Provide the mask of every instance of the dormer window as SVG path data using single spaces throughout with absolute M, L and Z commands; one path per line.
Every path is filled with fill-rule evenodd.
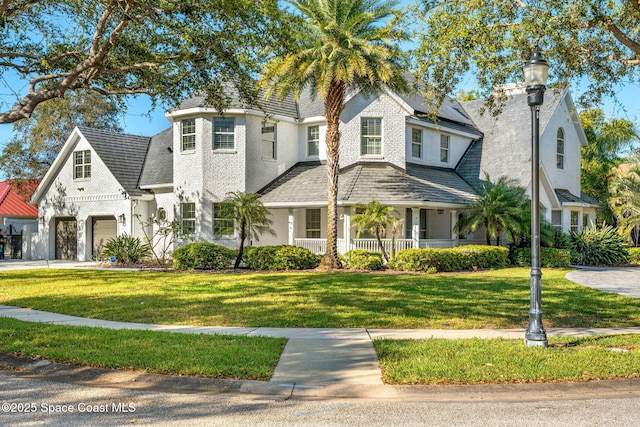
M 382 155 L 382 118 L 362 118 L 361 125 L 361 155 Z
M 565 137 L 563 129 L 559 128 L 557 132 L 557 168 L 562 170 L 564 169 L 565 147 Z
M 413 158 L 418 158 L 418 159 L 422 158 L 422 135 L 423 133 L 421 129 L 412 128 L 412 143 L 411 150 Z
M 195 119 L 186 119 L 181 121 L 181 151 L 191 151 L 195 150 L 196 138 L 196 132 Z
M 307 127 L 307 153 L 308 157 L 315 157 L 319 155 L 319 149 L 320 137 L 319 126 L 317 125 Z
M 276 160 L 277 156 L 276 125 L 275 123 L 274 123 L 264 123 L 261 131 L 262 149 L 262 159 Z
M 449 135 L 441 135 L 440 138 L 440 161 L 443 163 L 448 163 L 449 161 L 450 142 L 450 138 Z
M 74 152 L 74 179 L 87 179 L 91 177 L 91 154 L 90 150 L 83 150 Z

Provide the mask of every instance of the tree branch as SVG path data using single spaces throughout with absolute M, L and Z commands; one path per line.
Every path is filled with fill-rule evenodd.
M 603 22 L 607 30 L 619 41 L 624 45 L 634 52 L 636 55 L 640 56 L 640 43 L 636 42 L 629 37 L 623 32 L 609 19 L 608 19 Z

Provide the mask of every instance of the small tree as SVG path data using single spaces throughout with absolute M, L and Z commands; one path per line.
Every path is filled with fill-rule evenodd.
M 640 241 L 640 153 L 633 155 L 629 164 L 622 165 L 617 169 L 617 173 L 612 179 L 609 187 L 611 196 L 609 202 L 617 221 L 619 233 L 634 244 L 638 245 Z
M 229 192 L 224 202 L 232 209 L 235 222 L 235 226 L 240 242 L 237 256 L 234 265 L 234 269 L 238 268 L 241 262 L 243 256 L 245 240 L 248 238 L 258 240 L 260 235 L 267 233 L 274 235 L 276 234 L 271 228 L 272 221 L 268 217 L 271 213 L 261 202 L 258 194 L 247 194 L 243 192 Z
M 455 226 L 456 230 L 462 233 L 474 232 L 481 224 L 485 227 L 486 244 L 491 245 L 491 239 L 496 239 L 496 245 L 500 246 L 500 239 L 503 234 L 507 234 L 512 241 L 528 230 L 529 212 L 530 203 L 526 197 L 524 188 L 515 185 L 515 181 L 502 177 L 494 184 L 486 174 L 484 183 L 479 191 L 477 199 L 461 210 L 459 219 Z
M 192 236 L 184 227 L 180 221 L 169 221 L 165 219 L 157 218 L 150 218 L 142 222 L 140 215 L 135 215 L 143 231 L 145 240 L 153 257 L 159 266 L 166 268 L 168 259 L 174 244 L 178 240 L 192 240 Z
M 386 232 L 387 227 L 397 219 L 393 207 L 385 205 L 375 200 L 365 204 L 355 204 L 356 213 L 353 217 L 354 224 L 357 228 L 357 234 L 358 238 L 362 232 L 370 232 L 375 234 L 380 250 L 385 260 L 388 262 L 389 258 L 382 242 L 382 237 Z

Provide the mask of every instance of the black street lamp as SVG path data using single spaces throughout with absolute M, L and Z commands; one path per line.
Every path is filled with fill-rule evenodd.
M 532 119 L 532 178 L 531 207 L 532 215 L 531 238 L 531 249 L 532 255 L 531 266 L 529 323 L 525 335 L 525 344 L 529 346 L 547 346 L 548 344 L 546 332 L 542 324 L 541 293 L 540 242 L 539 174 L 540 161 L 539 156 L 539 116 L 540 106 L 543 105 L 549 66 L 543 58 L 536 42 L 535 50 L 530 60 L 524 68 L 525 79 L 528 105 L 530 106 Z

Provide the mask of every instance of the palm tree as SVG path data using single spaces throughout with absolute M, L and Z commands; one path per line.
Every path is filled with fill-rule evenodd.
M 454 228 L 459 232 L 464 233 L 473 232 L 482 224 L 485 228 L 486 244 L 490 245 L 492 239 L 496 239 L 496 245 L 500 245 L 501 234 L 507 234 L 513 242 L 520 234 L 526 234 L 528 227 L 530 203 L 526 197 L 524 188 L 517 186 L 513 180 L 502 177 L 494 184 L 486 174 L 485 181 L 478 192 L 478 198 L 460 211 L 460 217 Z
M 259 240 L 259 236 L 266 232 L 275 236 L 275 232 L 270 228 L 272 221 L 267 217 L 271 214 L 268 209 L 264 207 L 257 194 L 248 194 L 241 192 L 229 192 L 224 202 L 233 211 L 234 224 L 240 240 L 239 248 L 234 265 L 234 269 L 238 268 L 243 256 L 244 246 L 246 238 Z
M 327 249 L 319 267 L 326 269 L 341 268 L 337 250 L 337 201 L 339 168 L 340 116 L 345 106 L 345 97 L 347 90 L 360 90 L 366 92 L 377 92 L 385 85 L 396 91 L 406 91 L 408 84 L 402 74 L 399 48 L 392 40 L 406 39 L 405 33 L 397 28 L 393 18 L 397 2 L 385 0 L 292 0 L 292 4 L 297 8 L 303 18 L 298 27 L 292 29 L 294 44 L 290 54 L 277 57 L 267 63 L 261 81 L 266 97 L 274 95 L 281 100 L 291 94 L 297 101 L 304 90 L 309 90 L 312 96 L 323 99 L 327 126 L 326 137 L 328 193 L 327 238 Z
M 619 233 L 626 238 L 632 240 L 635 245 L 640 245 L 640 153 L 633 155 L 630 163 L 622 165 L 616 169 L 618 172 L 612 179 L 610 185 L 610 191 L 611 195 L 609 203 L 617 219 L 618 229 Z
M 385 205 L 375 200 L 365 204 L 355 204 L 356 213 L 353 217 L 353 222 L 357 229 L 357 234 L 358 238 L 362 232 L 367 232 L 374 233 L 377 239 L 378 245 L 385 260 L 388 262 L 389 258 L 382 242 L 382 237 L 386 232 L 387 226 L 394 222 L 396 217 L 393 207 Z

